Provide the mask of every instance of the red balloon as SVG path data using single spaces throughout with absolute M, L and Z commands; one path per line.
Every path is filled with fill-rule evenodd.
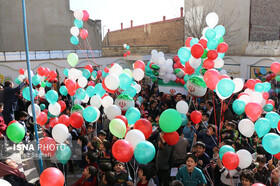
M 49 75 L 50 79 L 55 79 L 57 77 L 57 73 L 54 71 L 50 71 Z
M 127 54 L 125 53 L 124 52 L 123 57 L 127 57 Z
M 254 79 L 251 79 L 247 80 L 247 82 L 245 84 L 246 87 L 250 89 L 254 90 L 254 89 L 256 82 Z
M 181 79 L 180 80 L 177 76 L 175 82 L 178 83 L 180 83 Z
M 129 51 L 127 51 L 127 55 L 130 55 L 132 53 Z
M 76 92 L 76 90 L 71 91 L 73 90 L 68 90 L 68 94 L 71 96 L 74 96 Z
M 71 92 L 75 90 L 76 90 L 76 82 L 71 79 L 67 79 L 66 83 L 65 84 L 66 88 L 67 88 L 69 95 L 70 93 L 69 94 L 70 90 Z
M 217 52 L 219 53 L 223 53 L 227 52 L 228 48 L 228 44 L 224 42 L 223 42 L 219 44 L 217 48 Z
M 260 79 L 255 79 L 256 83 L 262 83 Z
M 210 69 L 206 71 L 204 75 L 204 80 L 208 88 L 212 90 L 215 90 L 216 86 L 219 81 L 219 79 L 220 75 L 218 71 L 214 69 Z
M 134 69 L 140 68 L 141 69 L 144 71 L 145 69 L 145 63 L 143 61 L 139 60 L 135 62 L 134 65 Z
M 245 113 L 249 119 L 253 121 L 253 122 L 255 121 L 261 116 L 262 112 L 262 108 L 260 104 L 255 102 L 250 102 L 246 104 L 245 109 Z
M 188 37 L 185 42 L 185 46 L 188 47 L 192 47 L 190 45 L 190 41 L 194 38 L 191 37 Z
M 266 102 L 266 104 L 270 104 L 274 106 L 273 107 L 275 106 L 275 102 L 271 99 L 268 99 Z
M 46 113 L 44 112 L 40 112 L 39 116 L 36 118 L 36 122 L 41 126 L 45 125 L 48 120 L 48 117 Z
M 87 21 L 89 18 L 89 14 L 86 10 L 82 10 L 83 14 L 83 18 L 82 19 L 83 21 Z
M 136 121 L 133 127 L 133 129 L 137 129 L 141 131 L 145 136 L 146 141 L 150 136 L 152 133 L 152 124 L 146 119 L 140 119 Z
M 202 45 L 205 50 L 207 47 L 207 40 L 203 39 L 200 39 L 198 43 Z
M 248 96 L 250 95 L 244 92 L 240 93 L 238 96 L 238 100 L 242 95 L 246 95 Z
M 180 79 L 180 82 L 183 86 L 185 83 L 184 79 Z
M 215 50 L 209 50 L 207 54 L 208 59 L 215 60 L 218 56 L 218 52 Z
M 177 54 L 176 56 L 174 56 L 173 60 L 176 64 L 176 62 L 180 62 L 180 60 Z
M 214 61 L 210 59 L 206 59 L 203 63 L 203 67 L 207 69 L 212 69 L 214 66 Z
M 69 124 L 69 117 L 67 115 L 64 114 L 60 116 L 59 117 L 58 119 L 59 123 L 65 124 L 68 128 Z
M 104 68 L 104 72 L 109 73 L 109 69 L 110 68 L 106 67 Z
M 90 65 L 86 65 L 85 68 L 86 69 L 90 71 L 91 74 L 93 70 L 93 67 Z
M 13 123 L 18 123 L 18 121 L 16 120 L 12 120 L 8 125 L 8 126 L 12 124 Z
M 193 74 L 195 70 L 190 66 L 190 65 L 188 60 L 185 64 L 185 68 L 183 70 L 189 75 Z
M 40 140 L 39 141 L 40 144 L 39 147 L 42 153 L 48 156 L 49 157 L 53 157 L 56 151 L 56 143 L 54 139 L 49 137 L 46 137 Z
M 105 84 L 105 80 L 104 82 L 105 78 L 102 82 L 102 86 L 105 91 L 106 89 L 106 92 L 113 93 L 116 91 L 114 90 L 108 89 Z
M 95 86 L 95 82 L 93 81 L 88 81 L 87 87 L 88 86 L 93 86 L 94 87 Z
M 56 125 L 59 124 L 58 118 L 56 117 L 52 118 L 50 118 L 49 124 L 52 128 Z
M 63 101 L 62 100 L 58 101 L 58 102 L 61 107 L 61 112 L 63 112 L 66 108 L 66 103 Z
M 224 74 L 220 76 L 219 79 L 219 80 L 226 79 L 224 78 L 230 79 L 230 77 L 228 75 Z
M 106 93 L 100 98 L 102 99 L 107 96 L 110 96 L 108 95 L 110 94 Z
M 277 76 L 276 75 L 275 73 L 271 73 L 271 77 L 273 78 Z
M 191 121 L 196 124 L 197 124 L 201 121 L 202 117 L 202 116 L 201 112 L 195 110 L 194 112 L 193 110 L 190 116 Z
M 80 32 L 80 37 L 85 40 L 86 39 L 88 35 L 88 31 L 85 29 L 81 29 Z
M 37 74 L 41 76 L 44 76 L 45 74 L 45 70 L 47 70 L 43 67 L 39 67 L 37 70 Z
M 280 159 L 280 151 L 279 153 L 274 155 L 274 157 L 276 157 L 279 161 Z M 278 131 L 279 129 L 279 122 L 278 124 Z
M 174 69 L 178 68 L 183 69 L 184 67 L 181 63 L 180 61 L 176 61 L 178 62 L 174 63 L 173 67 L 174 65 Z M 151 62 L 151 64 L 152 64 L 152 63 Z M 153 62 L 153 64 L 154 64 L 154 63 Z M 190 66 L 190 65 L 189 64 L 189 66 Z
M 279 62 L 275 62 L 273 63 L 272 63 L 270 67 L 272 72 L 276 73 L 277 74 L 280 70 L 280 63 Z
M 50 70 L 49 68 L 45 68 L 45 75 L 43 76 L 48 77 L 49 76 Z
M 203 55 L 204 51 L 204 49 L 202 45 L 200 44 L 194 44 L 191 48 L 191 53 L 193 57 L 197 59 L 201 57 Z
M 266 77 L 266 81 L 269 82 L 270 82 L 272 78 L 270 74 L 269 76 Z
M 77 128 L 83 127 L 82 126 L 84 122 L 84 120 L 81 114 L 77 112 L 73 113 L 72 113 L 69 118 L 69 123 L 72 127 Z
M 97 76 L 99 79 L 102 75 L 102 73 L 99 69 L 97 72 Z M 109 72 L 109 71 L 108 70 L 108 72 Z
M 40 184 L 43 186 L 49 186 L 53 185 L 58 186 L 64 186 L 65 180 L 63 173 L 58 169 L 53 167 L 51 167 L 46 169 L 45 169 L 40 176 Z
M 264 92 L 263 95 L 263 97 L 266 101 L 269 97 L 269 96 L 268 92 Z
M 20 70 L 19 68 L 19 74 L 24 75 L 25 70 L 21 68 Z M 39 68 L 40 68 L 40 67 L 39 66 Z
M 163 137 L 167 144 L 170 145 L 174 145 L 178 143 L 179 139 L 179 135 L 175 130 L 174 132 L 168 133 L 164 133 Z
M 233 170 L 237 168 L 239 163 L 239 158 L 237 154 L 233 152 L 229 151 L 225 153 L 222 158 L 222 162 L 225 167 L 226 168 L 230 170 Z
M 134 153 L 132 144 L 126 140 L 117 140 L 113 145 L 112 149 L 112 153 L 115 159 L 121 162 L 126 162 L 130 161 L 133 156 L 133 152 Z
M 128 122 L 127 118 L 123 115 L 118 115 L 120 116 L 116 116 L 115 119 L 118 118 L 116 119 L 121 119 L 123 121 L 125 121 L 123 122 L 127 125 L 125 126 L 128 127 Z

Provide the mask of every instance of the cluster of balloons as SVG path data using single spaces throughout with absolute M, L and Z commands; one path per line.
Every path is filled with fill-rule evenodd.
M 123 57 L 126 57 L 131 54 L 130 50 L 129 52 L 130 46 L 126 44 L 124 44 L 123 47 L 126 51 L 123 55 Z
M 89 18 L 89 13 L 85 10 L 75 10 L 74 13 L 75 20 L 74 21 L 74 25 L 75 26 L 71 27 L 70 32 L 72 36 L 71 35 L 70 41 L 73 45 L 77 45 L 79 44 L 79 40 L 78 36 L 80 36 L 84 41 L 88 36 L 88 31 L 86 29 L 82 28 L 85 21 L 86 22 Z

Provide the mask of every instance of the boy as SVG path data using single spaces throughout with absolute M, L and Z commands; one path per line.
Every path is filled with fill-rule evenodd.
M 115 174 L 115 186 L 122 186 L 126 185 L 126 182 L 130 180 L 129 179 L 128 172 L 125 170 L 124 163 L 119 161 L 116 161 L 115 164 L 114 168 Z
M 203 142 L 199 141 L 195 144 L 194 148 L 196 153 L 196 155 L 198 158 L 197 167 L 203 171 L 207 164 L 208 165 L 210 163 L 210 159 L 208 155 L 208 154 L 205 153 L 205 144 Z M 207 170 L 210 176 L 211 174 L 212 176 L 212 170 L 210 166 Z
M 29 116 L 27 112 L 23 111 L 21 111 L 19 117 L 19 122 L 25 129 L 25 137 L 23 143 L 27 143 L 29 139 L 29 130 L 28 132 L 26 124 L 25 122 L 27 117 Z
M 254 174 L 252 170 L 245 169 L 241 172 L 240 177 L 240 181 L 242 182 L 237 185 L 239 186 L 251 186 L 254 182 Z
M 263 155 L 257 155 L 257 157 L 256 161 L 258 164 L 258 166 L 253 169 L 254 175 L 256 181 L 264 184 L 269 176 L 269 169 L 265 166 L 266 162 L 266 157 Z
M 94 141 L 94 137 L 95 127 L 95 123 L 89 123 L 87 126 L 87 135 L 90 142 Z
M 198 160 L 195 154 L 188 153 L 187 155 L 186 166 L 181 167 L 178 171 L 177 175 L 176 176 L 176 180 L 177 180 L 181 181 L 184 185 L 185 186 L 195 186 L 199 184 L 205 186 L 207 182 L 201 170 L 196 167 Z
M 228 139 L 229 139 L 233 140 L 235 136 L 234 130 L 235 128 L 235 124 L 232 122 L 228 122 L 225 127 L 226 129 L 226 130 L 222 132 L 221 137 L 223 140 Z
M 4 119 L 2 115 L 2 112 L 4 108 L 4 104 L 2 103 L 0 103 L 0 157 L 3 157 L 4 156 L 6 152 L 5 153 L 6 149 L 5 147 L 6 145 L 6 137 L 4 136 L 5 134 L 6 128 L 7 130 L 7 125 L 5 124 Z

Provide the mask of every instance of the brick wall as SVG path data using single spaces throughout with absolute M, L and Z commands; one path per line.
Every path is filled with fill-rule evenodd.
M 168 52 L 172 53 L 176 53 L 178 49 L 184 45 L 184 28 L 183 17 L 179 18 L 175 18 L 175 19 L 158 22 L 144 25 L 134 27 L 120 30 L 108 32 L 103 41 L 103 46 L 121 46 L 126 43 L 131 46 L 136 45 L 148 46 L 155 45 L 166 45 L 170 48 Z
M 280 18 L 279 20 L 280 14 L 280 1 L 278 0 L 251 0 L 251 16 L 250 41 L 256 41 L 275 40 L 279 40 Z

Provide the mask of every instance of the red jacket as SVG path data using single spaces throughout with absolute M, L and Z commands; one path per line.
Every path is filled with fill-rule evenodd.
M 89 180 L 92 178 L 90 178 L 86 180 L 85 176 L 84 175 L 75 183 L 71 185 L 74 186 L 97 186 L 97 181 L 96 176 L 92 179 L 94 180 Z
M 7 126 L 4 122 L 3 116 L 1 114 L 0 116 L 0 134 L 4 134 L 5 130 L 6 132 Z

